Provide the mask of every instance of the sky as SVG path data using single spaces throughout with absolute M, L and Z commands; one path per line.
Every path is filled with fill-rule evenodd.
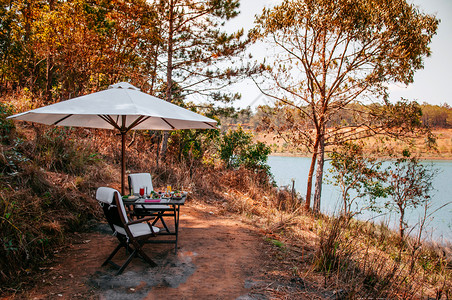
M 419 7 L 422 12 L 434 15 L 441 20 L 437 32 L 430 45 L 432 55 L 424 59 L 424 69 L 419 70 L 415 73 L 414 82 L 407 86 L 400 84 L 391 84 L 389 87 L 391 101 L 397 101 L 402 97 L 409 100 L 415 100 L 421 103 L 426 102 L 430 104 L 439 105 L 446 103 L 452 106 L 452 97 L 449 92 L 452 86 L 452 0 L 407 0 Z M 264 7 L 270 7 L 280 2 L 280 0 L 242 0 L 240 7 L 240 15 L 226 23 L 226 31 L 231 31 L 244 28 L 246 33 L 253 26 L 254 16 L 260 13 Z M 232 91 L 242 93 L 242 99 L 237 102 L 235 106 L 243 108 L 250 106 L 254 107 L 258 105 L 267 104 L 272 101 L 260 93 L 258 89 L 251 80 L 244 80 L 244 81 L 234 85 L 229 89 Z M 256 58 L 265 56 L 265 48 L 260 47 L 250 50 Z

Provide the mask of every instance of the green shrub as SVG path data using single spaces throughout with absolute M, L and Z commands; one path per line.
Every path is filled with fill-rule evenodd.
M 6 119 L 9 115 L 11 115 L 13 111 L 11 106 L 4 103 L 0 102 L 0 141 L 3 143 L 10 143 L 12 139 L 12 134 L 15 129 L 15 126 L 12 120 Z
M 171 133 L 171 138 L 169 141 L 169 149 L 171 153 L 181 161 L 183 159 L 190 161 L 192 160 L 201 161 L 206 153 L 218 139 L 219 135 L 219 130 L 207 130 L 203 131 L 197 130 L 179 130 Z
M 268 156 L 271 152 L 271 148 L 260 142 L 254 143 L 252 133 L 243 131 L 242 127 L 239 125 L 236 131 L 230 130 L 222 137 L 220 144 L 220 157 L 227 166 L 229 168 L 236 168 L 243 166 L 249 169 L 254 170 L 261 169 L 268 170 L 268 166 L 266 164 Z

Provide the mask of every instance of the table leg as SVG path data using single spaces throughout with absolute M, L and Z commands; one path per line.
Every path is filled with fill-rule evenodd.
M 177 254 L 178 238 L 179 219 L 180 209 L 180 205 L 175 205 L 174 208 L 175 227 L 175 233 L 176 237 L 175 242 L 175 254 Z

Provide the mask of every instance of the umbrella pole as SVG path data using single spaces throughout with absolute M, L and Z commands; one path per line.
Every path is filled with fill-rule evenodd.
M 126 132 L 121 132 L 122 145 L 121 162 L 121 195 L 125 195 L 125 150 L 126 136 Z

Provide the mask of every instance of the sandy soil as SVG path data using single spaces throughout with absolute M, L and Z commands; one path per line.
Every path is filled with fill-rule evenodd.
M 115 269 L 109 266 L 101 267 L 102 263 L 116 245 L 116 238 L 111 235 L 111 231 L 106 224 L 97 225 L 94 232 L 79 234 L 77 241 L 58 254 L 54 265 L 44 270 L 37 280 L 39 284 L 32 289 L 13 298 L 40 299 L 237 299 L 241 300 L 282 298 L 289 299 L 298 299 L 303 295 L 312 295 L 306 298 L 324 298 L 315 291 L 309 292 L 305 283 L 299 278 L 287 278 L 288 271 L 279 270 L 284 267 L 274 261 L 274 249 L 270 244 L 266 243 L 257 228 L 240 221 L 237 216 L 232 216 L 219 210 L 215 207 L 202 204 L 188 204 L 181 209 L 180 238 L 177 256 L 174 252 L 174 246 L 149 244 L 143 249 L 157 262 L 158 266 L 152 269 L 140 259 L 134 259 L 122 275 L 115 276 Z

